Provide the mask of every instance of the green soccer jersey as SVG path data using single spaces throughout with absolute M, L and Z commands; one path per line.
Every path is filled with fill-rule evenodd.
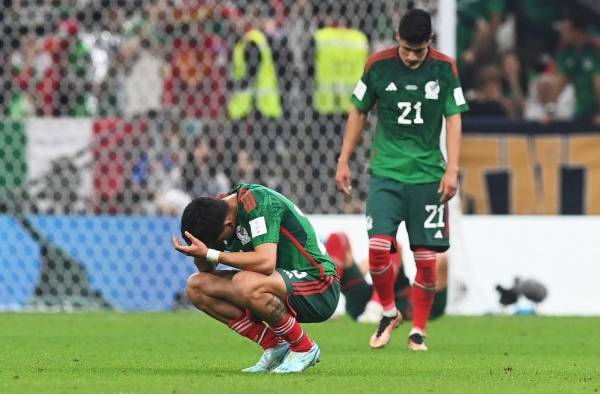
M 439 144 L 443 118 L 469 110 L 460 86 L 456 65 L 452 59 L 431 48 L 425 60 L 417 69 L 410 69 L 399 58 L 397 48 L 391 48 L 375 54 L 369 58 L 363 75 L 353 92 L 352 103 L 362 112 L 368 112 L 377 104 L 378 119 L 372 146 L 372 154 L 370 169 L 372 174 L 393 179 L 408 184 L 420 184 L 440 181 L 445 171 L 445 163 Z
M 579 48 L 568 46 L 562 48 L 558 51 L 557 58 L 557 65 L 559 71 L 572 81 L 575 89 L 576 103 L 576 113 L 580 115 L 588 115 L 596 112 L 600 109 L 595 90 L 593 89 L 595 76 L 600 74 L 600 41 L 591 41 L 591 42 Z
M 241 251 L 246 252 L 254 250 L 257 246 L 266 243 L 277 243 L 277 256 L 276 267 L 287 270 L 298 276 L 306 272 L 316 277 L 336 274 L 335 264 L 327 254 L 324 245 L 317 237 L 310 221 L 294 203 L 279 193 L 262 185 L 241 183 L 230 192 L 236 193 L 238 202 L 238 210 L 236 234 L 226 242 L 226 251 L 233 252 Z

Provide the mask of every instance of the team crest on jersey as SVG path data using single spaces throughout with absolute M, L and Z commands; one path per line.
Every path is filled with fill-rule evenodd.
M 430 99 L 437 100 L 439 95 L 440 90 L 440 86 L 437 80 L 435 81 L 429 81 L 426 83 L 424 88 L 425 92 L 425 99 Z
M 241 241 L 242 245 L 245 245 L 251 241 L 251 239 L 247 231 L 243 226 L 239 225 L 238 225 L 236 229 L 236 234 L 239 240 Z

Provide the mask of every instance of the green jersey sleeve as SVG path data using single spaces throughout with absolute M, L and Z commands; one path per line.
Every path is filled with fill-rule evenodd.
M 281 223 L 284 210 L 283 205 L 278 201 L 268 194 L 258 190 L 246 191 L 247 194 L 241 199 L 242 203 L 246 199 L 255 199 L 256 203 L 245 203 L 245 206 L 249 208 L 245 215 L 245 221 L 247 221 L 253 247 L 266 243 L 278 243 Z
M 463 112 L 467 111 L 469 108 L 464 96 L 460 82 L 458 78 L 450 68 L 448 71 L 448 78 L 449 82 L 448 84 L 448 88 L 445 93 L 444 102 L 444 116 L 447 117 Z
M 356 85 L 353 92 L 352 97 L 352 102 L 356 108 L 362 112 L 367 112 L 372 109 L 376 102 L 377 98 L 374 86 L 370 82 L 370 72 L 366 71 Z

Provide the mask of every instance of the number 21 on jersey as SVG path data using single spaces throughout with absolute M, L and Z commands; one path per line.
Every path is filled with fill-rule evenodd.
M 422 103 L 419 101 L 413 105 L 411 102 L 398 102 L 397 105 L 401 112 L 398 118 L 398 124 L 410 125 L 413 124 L 422 124 L 424 123 L 423 119 L 421 115 L 421 111 Z M 414 111 L 414 115 L 412 114 Z

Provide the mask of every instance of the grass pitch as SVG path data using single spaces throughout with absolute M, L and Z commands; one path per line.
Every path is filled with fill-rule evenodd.
M 199 313 L 145 314 L 95 313 L 91 314 L 0 314 L 0 393 L 322 393 L 411 393 L 422 392 L 451 393 L 455 392 L 512 393 L 600 392 L 600 318 L 500 317 L 446 317 L 429 325 L 429 353 L 413 354 L 406 350 L 405 342 L 409 326 L 405 324 L 397 329 L 390 345 L 385 349 L 374 351 L 368 348 L 368 339 L 375 327 L 355 323 L 346 319 L 305 326 L 322 349 L 321 363 L 302 374 L 281 376 L 268 374 L 246 376 L 239 370 L 254 363 L 261 353 L 256 345 L 232 332 L 222 325 Z

